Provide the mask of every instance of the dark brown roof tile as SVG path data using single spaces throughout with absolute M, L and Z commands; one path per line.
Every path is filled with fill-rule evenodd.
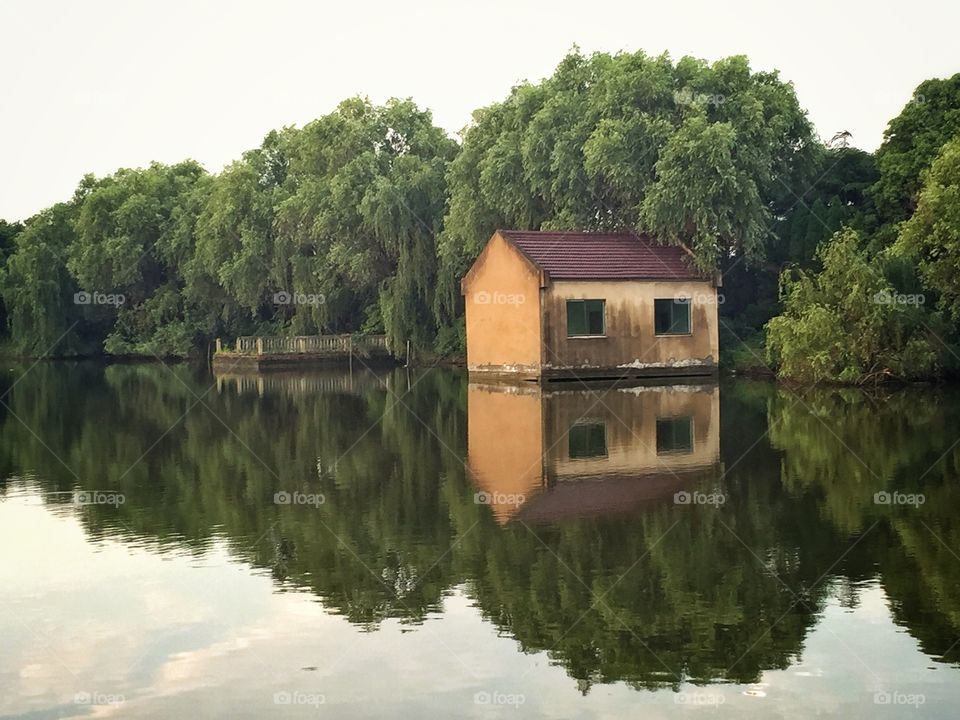
M 546 272 L 554 279 L 588 280 L 617 279 L 680 280 L 701 279 L 684 250 L 676 246 L 659 245 L 646 236 L 626 233 L 596 233 L 501 230 L 500 234 L 504 236 L 538 267 Z

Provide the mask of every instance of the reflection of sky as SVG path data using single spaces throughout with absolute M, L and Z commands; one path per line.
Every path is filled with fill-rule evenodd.
M 897 717 L 952 717 L 960 699 L 959 671 L 930 661 L 906 632 L 893 624 L 880 587 L 865 587 L 857 609 L 844 608 L 833 600 L 807 639 L 802 659 L 786 670 L 767 672 L 758 686 L 719 685 L 682 689 L 685 693 L 637 691 L 622 685 L 595 685 L 584 698 L 573 680 L 542 653 L 524 655 L 511 638 L 502 636 L 479 616 L 464 588 L 458 588 L 444 601 L 444 613 L 415 628 L 386 620 L 376 632 L 365 632 L 323 609 L 315 596 L 300 592 L 276 592 L 270 577 L 231 560 L 217 541 L 201 557 L 108 541 L 91 542 L 73 514 L 49 511 L 36 496 L 17 495 L 0 502 L 0 716 L 47 718 L 91 715 L 124 718 L 211 717 L 510 717 L 667 718 L 699 713 L 722 718 L 768 718 L 822 715 L 850 718 Z M 921 708 L 874 705 L 877 690 L 926 696 Z M 476 692 L 524 696 L 519 709 L 474 704 Z M 122 705 L 76 705 L 77 692 L 124 696 Z M 304 701 L 323 696 L 325 705 L 274 705 L 275 692 L 302 692 Z M 702 705 L 677 703 L 678 697 L 697 699 Z

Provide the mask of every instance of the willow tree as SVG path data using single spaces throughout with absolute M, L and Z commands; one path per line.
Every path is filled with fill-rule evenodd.
M 393 348 L 409 338 L 422 346 L 432 342 L 434 333 L 432 308 L 437 277 L 437 238 L 446 206 L 446 172 L 458 146 L 432 122 L 431 114 L 408 100 L 391 100 L 384 106 L 374 106 L 367 100 L 356 98 L 342 102 L 336 111 L 305 126 L 292 140 L 288 186 L 291 195 L 278 207 L 277 230 L 287 256 L 293 291 L 323 295 L 324 303 L 296 309 L 296 315 L 308 314 L 309 322 L 298 326 L 337 330 L 384 329 Z
M 4 303 L 7 311 L 12 344 L 17 351 L 30 356 L 58 356 L 89 352 L 95 349 L 89 339 L 89 328 L 83 317 L 82 307 L 73 301 L 79 287 L 67 268 L 67 252 L 75 238 L 73 223 L 79 204 L 75 201 L 55 205 L 30 218 L 14 239 L 12 251 L 0 273 Z
M 266 330 L 277 319 L 278 309 L 272 301 L 274 294 L 288 289 L 282 253 L 277 250 L 276 208 L 289 194 L 285 187 L 290 137 L 295 131 L 288 129 L 269 133 L 259 148 L 245 152 L 241 159 L 228 166 L 203 189 L 195 227 L 196 247 L 184 270 L 187 280 L 186 295 L 207 304 L 210 326 L 229 334 L 250 331 L 260 325 Z
M 110 176 L 94 181 L 80 206 L 75 223 L 76 240 L 70 245 L 68 267 L 80 286 L 89 292 L 123 296 L 123 304 L 96 309 L 109 312 L 114 322 L 106 341 L 106 351 L 119 354 L 137 353 L 184 356 L 194 344 L 194 323 L 188 318 L 181 293 L 184 283 L 180 269 L 193 252 L 192 223 L 188 198 L 206 173 L 194 160 L 170 166 L 154 163 L 143 169 L 123 169 Z
M 392 100 L 382 107 L 355 98 L 342 102 L 337 109 L 300 129 L 290 128 L 268 135 L 261 147 L 245 154 L 212 182 L 196 227 L 198 253 L 189 269 L 192 287 L 214 285 L 223 291 L 216 299 L 226 315 L 241 307 L 252 322 L 269 326 L 273 331 L 299 334 L 385 330 L 394 349 L 410 338 L 422 346 L 434 341 L 432 306 L 437 279 L 436 239 L 446 207 L 446 174 L 457 145 L 432 123 L 431 115 L 407 100 Z
M 813 140 L 810 126 L 791 87 L 774 73 L 752 72 L 745 57 L 733 57 L 710 64 L 686 56 L 674 64 L 668 56 L 649 57 L 642 53 L 582 55 L 575 50 L 561 62 L 553 76 L 536 85 L 522 83 L 503 101 L 478 111 L 464 134 L 462 150 L 450 171 L 450 206 L 440 244 L 443 290 L 437 310 L 444 322 L 452 322 L 457 312 L 457 282 L 496 227 L 559 229 L 620 229 L 645 231 L 666 242 L 685 246 L 700 269 L 713 270 L 731 257 L 763 258 L 765 235 L 773 216 L 796 202 L 791 192 L 809 172 Z

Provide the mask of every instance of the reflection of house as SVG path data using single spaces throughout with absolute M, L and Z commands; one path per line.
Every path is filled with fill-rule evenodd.
M 496 518 L 502 523 L 514 518 L 528 522 L 541 522 L 569 516 L 629 510 L 644 503 L 669 498 L 678 490 L 698 488 L 719 476 L 719 388 L 714 385 L 680 385 L 649 387 L 609 387 L 592 390 L 546 391 L 539 386 L 519 386 L 470 383 L 468 391 L 468 465 L 482 501 L 490 504 Z
M 710 374 L 715 371 L 718 355 L 717 283 L 695 273 L 682 249 L 674 246 L 662 246 L 634 235 L 511 231 L 497 231 L 460 284 L 465 301 L 468 368 L 473 376 L 507 376 L 524 379 L 578 377 L 632 377 Z

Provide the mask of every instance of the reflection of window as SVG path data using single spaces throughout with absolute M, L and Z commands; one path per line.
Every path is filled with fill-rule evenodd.
M 568 300 L 566 304 L 567 308 L 567 337 L 594 335 L 601 336 L 605 334 L 605 300 Z
M 693 452 L 693 417 L 689 417 L 658 418 L 656 422 L 656 446 L 657 454 L 683 454 Z
M 655 334 L 659 335 L 678 334 L 691 334 L 690 299 L 655 299 Z
M 569 442 L 569 458 L 605 457 L 607 453 L 606 423 L 600 422 L 591 422 L 589 423 L 579 423 L 572 426 L 568 434 Z

